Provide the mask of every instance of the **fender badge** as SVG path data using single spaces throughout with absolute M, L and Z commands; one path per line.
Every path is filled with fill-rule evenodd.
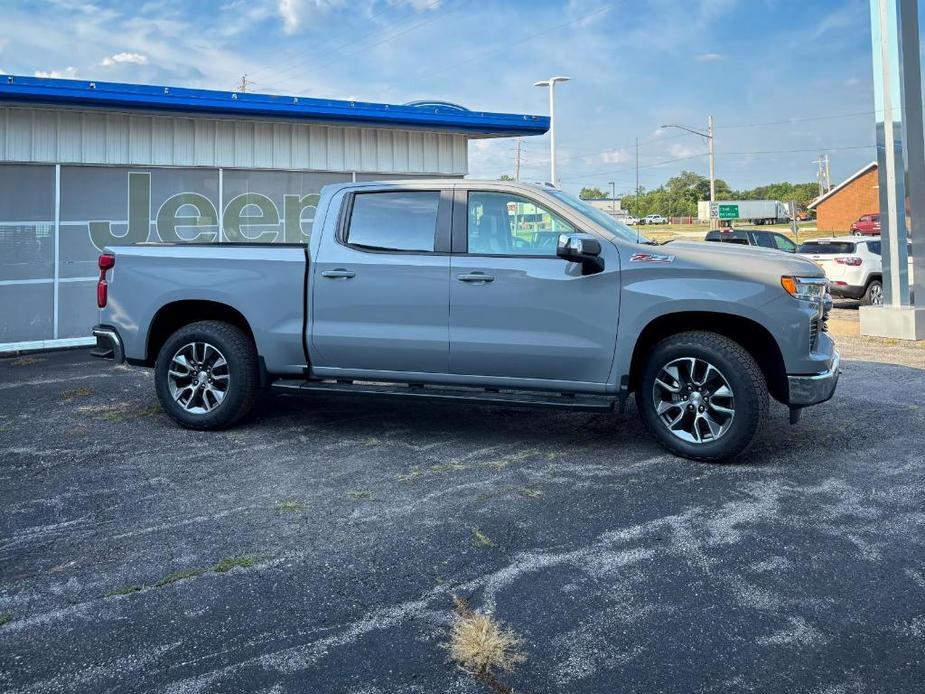
M 630 257 L 630 262 L 640 262 L 663 263 L 671 263 L 675 260 L 675 256 L 666 254 L 646 253 L 635 253 Z

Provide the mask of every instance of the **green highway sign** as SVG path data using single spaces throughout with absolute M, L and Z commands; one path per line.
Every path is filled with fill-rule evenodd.
M 718 219 L 739 219 L 739 205 L 735 204 L 724 205 L 720 204 L 718 207 Z

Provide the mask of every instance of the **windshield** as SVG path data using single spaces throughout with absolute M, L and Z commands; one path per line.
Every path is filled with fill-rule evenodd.
M 550 194 L 557 199 L 595 222 L 618 237 L 628 241 L 643 243 L 651 243 L 647 238 L 614 218 L 610 215 L 577 198 L 558 190 L 549 190 Z

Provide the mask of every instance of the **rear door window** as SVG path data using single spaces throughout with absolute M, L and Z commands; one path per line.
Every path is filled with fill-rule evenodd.
M 876 241 L 867 243 L 867 248 L 870 252 L 879 256 L 881 255 L 881 241 Z
M 852 242 L 845 242 L 834 241 L 830 242 L 808 242 L 801 245 L 798 252 L 802 253 L 813 254 L 833 255 L 840 254 L 847 254 L 855 252 L 856 248 L 856 244 Z
M 401 191 L 397 192 L 382 192 L 358 193 L 354 196 L 346 238 L 347 243 L 362 249 L 407 252 L 434 252 L 440 196 L 440 191 Z

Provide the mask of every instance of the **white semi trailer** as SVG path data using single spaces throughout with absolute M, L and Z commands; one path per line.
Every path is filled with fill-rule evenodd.
M 722 200 L 715 203 L 707 201 L 698 202 L 698 218 L 702 220 L 716 219 L 734 221 L 745 221 L 755 224 L 770 224 L 787 222 L 790 218 L 788 205 L 780 201 L 770 200 Z M 711 206 L 716 208 L 711 210 Z

